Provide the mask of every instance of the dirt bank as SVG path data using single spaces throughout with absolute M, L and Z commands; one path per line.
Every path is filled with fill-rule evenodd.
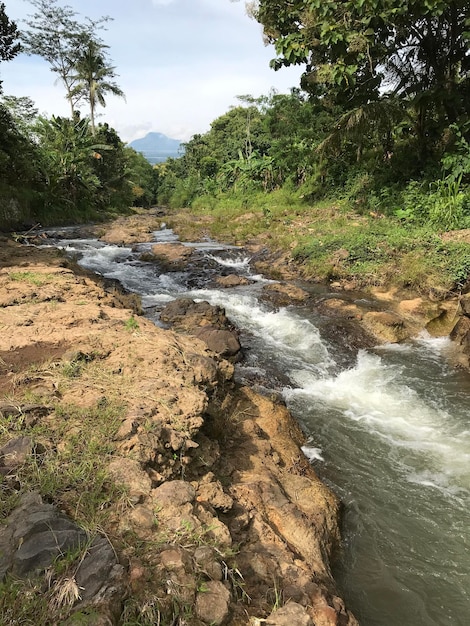
M 188 625 L 219 624 L 239 625 L 269 623 L 325 626 L 357 624 L 337 593 L 330 571 L 330 559 L 338 545 L 339 501 L 319 480 L 301 451 L 303 435 L 283 404 L 236 385 L 232 380 L 233 366 L 195 338 L 160 329 L 139 315 L 138 300 L 72 266 L 56 251 L 23 246 L 3 239 L 0 257 L 0 476 L 1 480 L 0 575 L 4 583 L 0 600 L 0 623 L 91 625 L 157 624 Z M 109 242 L 143 241 L 162 221 L 151 216 L 117 221 L 100 234 Z

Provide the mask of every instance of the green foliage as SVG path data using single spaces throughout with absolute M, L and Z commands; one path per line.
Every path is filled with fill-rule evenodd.
M 131 331 L 135 331 L 139 329 L 139 325 L 137 321 L 134 317 L 135 316 L 131 316 L 131 317 L 127 319 L 124 325 L 125 325 L 126 330 Z
M 116 75 L 113 67 L 107 58 L 105 53 L 106 45 L 90 37 L 86 44 L 81 47 L 77 54 L 71 69 L 71 78 L 73 85 L 70 96 L 75 99 L 84 99 L 89 103 L 92 134 L 95 135 L 95 114 L 97 105 L 106 106 L 105 96 L 109 93 L 117 96 L 124 97 L 124 93 L 113 79 Z
M 19 52 L 21 48 L 19 42 L 17 41 L 19 34 L 16 24 L 8 18 L 5 12 L 5 4 L 0 2 L 0 61 L 8 61 L 13 59 Z M 0 83 L 0 93 L 1 91 L 1 81 Z

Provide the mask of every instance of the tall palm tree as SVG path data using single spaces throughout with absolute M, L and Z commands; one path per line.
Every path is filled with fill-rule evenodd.
M 109 93 L 124 98 L 125 96 L 123 92 L 114 80 L 115 76 L 114 67 L 110 65 L 105 53 L 105 45 L 94 40 L 90 39 L 83 51 L 79 54 L 75 63 L 75 78 L 77 82 L 74 91 L 75 95 L 81 95 L 89 102 L 92 133 L 95 134 L 96 129 L 95 125 L 96 109 L 97 105 L 104 107 L 106 106 L 105 96 Z

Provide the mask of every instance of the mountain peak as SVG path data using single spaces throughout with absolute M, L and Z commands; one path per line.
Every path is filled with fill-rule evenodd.
M 159 132 L 149 132 L 145 137 L 137 139 L 129 143 L 128 145 L 138 152 L 142 153 L 149 162 L 153 164 L 164 161 L 168 158 L 177 158 L 180 154 L 180 146 L 182 142 L 179 140 L 171 138 Z

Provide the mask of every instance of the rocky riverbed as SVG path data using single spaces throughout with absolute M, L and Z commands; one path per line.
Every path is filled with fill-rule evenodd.
M 160 314 L 172 330 L 163 330 L 141 316 L 140 299 L 85 271 L 53 249 L 21 245 L 3 237 L 0 258 L 0 413 L 0 475 L 1 479 L 0 574 L 3 583 L 0 607 L 0 623 L 124 625 L 128 624 L 331 625 L 357 624 L 339 596 L 329 566 L 339 545 L 340 501 L 318 478 L 302 452 L 303 434 L 281 401 L 233 382 L 234 362 L 241 358 L 237 331 L 220 307 L 184 299 L 171 302 Z M 376 290 L 365 299 L 349 300 L 347 285 L 331 285 L 327 295 L 315 299 L 316 305 L 355 350 L 384 341 L 398 342 L 424 329 L 434 335 L 451 335 L 455 341 L 454 362 L 469 367 L 470 305 L 466 295 L 439 302 L 412 294 Z M 265 287 L 264 298 L 280 306 L 307 301 L 310 295 L 301 282 L 291 283 L 302 275 L 288 259 L 271 252 L 258 240 L 249 244 L 257 269 L 279 279 Z M 131 245 L 151 240 L 165 216 L 147 213 L 88 230 L 106 242 Z M 191 249 L 177 244 L 153 246 L 144 259 L 176 272 L 190 262 Z M 220 287 L 242 284 L 247 279 L 231 274 L 216 279 Z M 204 233 L 204 221 L 192 225 L 191 235 Z M 178 216 L 169 217 L 178 230 Z
M 329 566 L 340 539 L 338 528 L 340 502 L 315 474 L 301 450 L 303 434 L 282 403 L 233 382 L 233 361 L 238 355 L 236 331 L 216 306 L 200 311 L 187 304 L 176 304 L 166 313 L 176 330 L 163 330 L 141 316 L 138 298 L 79 269 L 55 250 L 19 245 L 4 237 L 0 259 L 0 392 L 0 471 L 2 494 L 0 538 L 1 624 L 189 624 L 351 625 L 357 623 L 338 595 Z M 122 220 L 99 233 L 105 241 L 141 242 L 157 227 L 158 217 L 150 216 Z M 182 263 L 181 257 L 167 262 Z

